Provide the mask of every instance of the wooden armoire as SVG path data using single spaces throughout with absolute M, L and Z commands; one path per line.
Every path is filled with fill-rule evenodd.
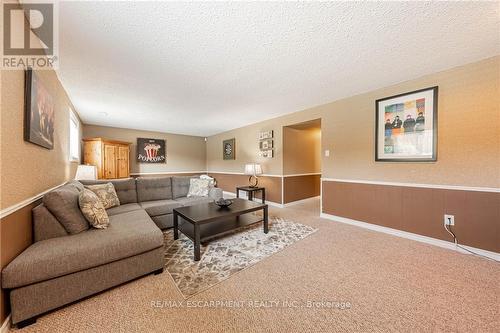
M 98 179 L 107 179 L 126 178 L 130 177 L 130 163 L 129 159 L 130 147 L 130 143 L 102 138 L 87 138 L 83 140 L 84 144 L 83 148 L 84 164 L 94 165 L 97 167 Z

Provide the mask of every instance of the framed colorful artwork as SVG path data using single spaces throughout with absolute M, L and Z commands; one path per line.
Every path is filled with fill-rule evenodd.
M 166 141 L 162 139 L 137 138 L 137 161 L 140 163 L 166 163 Z
M 437 129 L 438 87 L 437 86 L 376 100 L 376 124 L 375 157 L 375 161 L 392 162 L 431 162 L 437 160 Z

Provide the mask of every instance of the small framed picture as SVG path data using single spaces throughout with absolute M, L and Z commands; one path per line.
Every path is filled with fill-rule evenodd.
M 438 86 L 428 88 L 380 99 L 376 101 L 376 120 L 375 161 L 394 162 L 428 162 L 437 160 L 437 130 Z
M 269 130 L 271 131 L 264 131 L 259 133 L 259 140 L 270 139 L 274 138 L 273 137 L 273 130 Z
M 260 150 L 268 150 L 273 148 L 273 140 L 271 139 L 267 139 L 259 142 L 259 146 Z
M 268 150 L 263 150 L 259 152 L 259 154 L 261 157 L 268 158 L 273 158 L 274 156 L 274 150 L 270 149 Z
M 235 160 L 235 140 L 233 137 L 232 139 L 224 140 L 223 143 L 223 159 L 226 160 Z

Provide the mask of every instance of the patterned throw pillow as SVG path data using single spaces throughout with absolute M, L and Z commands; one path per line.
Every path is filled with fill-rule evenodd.
M 97 195 L 97 196 L 101 201 L 105 209 L 121 205 L 114 187 L 112 183 L 105 183 L 107 184 L 90 185 L 86 187 Z
M 209 180 L 205 179 L 199 179 L 194 178 L 190 179 L 190 185 L 187 197 L 200 196 L 208 196 L 210 183 Z
M 207 175 L 202 175 L 201 174 L 200 179 L 205 179 L 209 181 L 209 187 L 212 188 L 216 186 L 216 183 L 215 178 L 211 177 Z
M 109 225 L 109 218 L 107 213 L 101 201 L 97 195 L 93 191 L 85 189 L 80 192 L 78 200 L 80 208 L 84 216 L 93 227 L 99 229 L 106 229 Z

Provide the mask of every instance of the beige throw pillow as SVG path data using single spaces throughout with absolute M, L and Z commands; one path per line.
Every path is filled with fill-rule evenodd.
M 109 225 L 109 218 L 107 213 L 101 201 L 97 195 L 93 191 L 86 189 L 80 192 L 78 200 L 80 208 L 84 216 L 88 221 L 94 228 L 103 229 L 107 228 Z
M 209 180 L 205 179 L 197 179 L 194 178 L 190 179 L 190 185 L 187 197 L 200 196 L 208 196 L 210 183 Z
M 105 183 L 107 184 L 90 185 L 85 187 L 95 193 L 102 203 L 105 209 L 121 205 L 114 187 L 113 183 Z

